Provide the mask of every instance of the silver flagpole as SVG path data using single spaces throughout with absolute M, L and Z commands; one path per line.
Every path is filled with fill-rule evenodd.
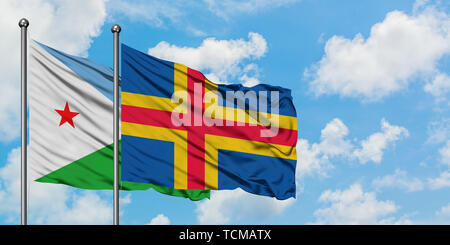
M 27 225 L 27 28 L 29 25 L 29 21 L 23 17 L 19 22 L 19 26 L 21 29 L 21 225 Z
M 119 25 L 116 24 L 112 26 L 111 30 L 113 34 L 114 41 L 113 48 L 113 53 L 114 64 L 113 62 L 114 76 L 113 78 L 114 82 L 114 99 L 113 103 L 114 111 L 114 120 L 113 125 L 114 129 L 113 133 L 114 147 L 114 184 L 113 217 L 113 225 L 119 225 L 119 156 L 118 152 L 119 140 L 119 34 L 121 30 Z

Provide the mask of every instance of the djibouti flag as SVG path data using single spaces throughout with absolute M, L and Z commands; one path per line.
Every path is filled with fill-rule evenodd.
M 30 41 L 28 90 L 29 98 L 29 129 L 30 141 L 28 162 L 30 178 L 38 182 L 63 184 L 79 188 L 96 190 L 113 189 L 113 73 L 112 69 L 87 59 L 69 55 L 34 41 Z M 144 190 L 152 188 L 161 193 L 198 200 L 209 197 L 209 191 L 199 190 L 180 190 L 149 184 L 120 181 L 120 190 Z

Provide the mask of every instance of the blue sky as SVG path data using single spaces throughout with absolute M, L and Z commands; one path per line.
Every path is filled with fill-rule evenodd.
M 213 81 L 251 85 L 261 83 L 291 88 L 298 118 L 299 132 L 297 173 L 297 199 L 282 201 L 251 195 L 239 190 L 213 192 L 211 200 L 196 202 L 162 195 L 153 191 L 122 193 L 121 224 L 444 224 L 450 223 L 450 117 L 449 111 L 450 73 L 450 5 L 444 1 L 405 0 L 387 1 L 276 0 L 224 1 L 205 0 L 188 3 L 184 1 L 87 1 L 83 4 L 66 1 L 31 0 L 20 3 L 1 1 L 0 7 L 4 12 L 0 24 L 5 27 L 6 38 L 0 39 L 0 71 L 3 75 L 0 111 L 0 224 L 19 224 L 19 218 L 19 133 L 19 29 L 16 24 L 22 16 L 30 19 L 30 37 L 63 51 L 87 57 L 106 65 L 112 66 L 112 35 L 109 28 L 115 23 L 122 25 L 121 42 L 145 52 L 199 69 Z M 30 224 L 108 224 L 112 222 L 112 193 L 105 191 L 86 191 L 50 184 L 33 184 L 30 189 Z

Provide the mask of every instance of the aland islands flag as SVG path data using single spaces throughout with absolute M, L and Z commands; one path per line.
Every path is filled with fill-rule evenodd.
M 113 81 L 113 71 L 108 67 L 96 63 L 90 60 L 69 55 L 30 40 L 29 53 L 29 80 L 28 84 L 29 104 L 29 118 L 30 142 L 28 159 L 31 179 L 39 182 L 64 184 L 83 189 L 113 189 Z M 145 190 L 151 188 L 165 194 L 190 198 L 192 200 L 200 200 L 209 196 L 209 191 L 201 190 L 181 190 L 145 183 L 136 183 L 125 181 L 120 181 L 120 189 L 125 190 Z
M 212 83 L 199 72 L 180 64 L 159 59 L 133 49 L 122 44 L 121 130 L 122 136 L 122 180 L 135 182 L 150 183 L 177 189 L 219 190 L 240 188 L 251 193 L 285 199 L 296 196 L 295 180 L 297 129 L 297 118 L 289 89 L 260 84 L 250 88 L 239 85 L 220 85 Z

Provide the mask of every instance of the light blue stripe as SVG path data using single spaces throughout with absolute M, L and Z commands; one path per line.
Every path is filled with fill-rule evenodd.
M 90 84 L 110 100 L 113 101 L 113 70 L 109 67 L 100 64 L 92 60 L 67 54 L 63 52 L 59 51 L 40 43 L 35 41 L 48 52 L 59 60 L 70 69 L 78 75 L 82 79 Z

